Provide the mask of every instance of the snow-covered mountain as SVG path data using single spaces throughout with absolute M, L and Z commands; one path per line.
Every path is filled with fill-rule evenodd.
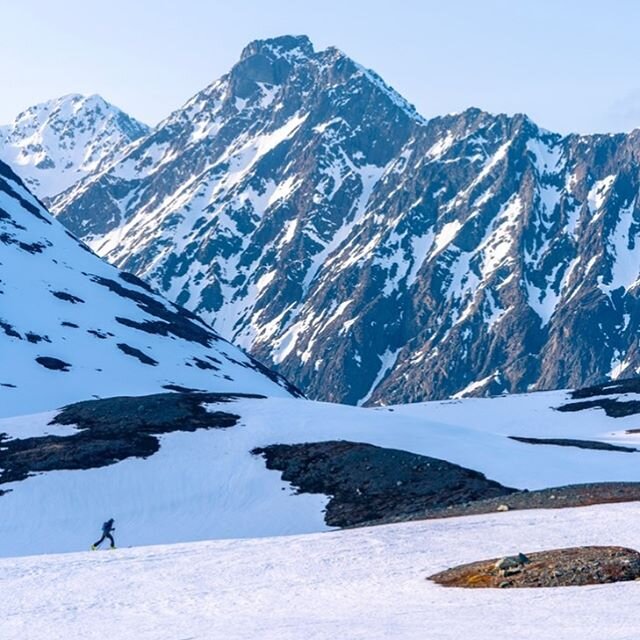
M 0 159 L 9 164 L 35 194 L 42 199 L 49 198 L 65 190 L 82 178 L 99 170 L 103 165 L 116 160 L 129 143 L 147 134 L 150 128 L 139 122 L 99 96 L 84 96 L 77 94 L 72 94 L 32 106 L 19 114 L 11 124 L 0 126 Z
M 350 403 L 394 403 L 433 398 L 580 386 L 640 372 L 640 202 L 640 131 L 625 135 L 561 136 L 541 129 L 525 116 L 491 115 L 475 109 L 426 121 L 376 75 L 334 48 L 315 52 L 308 38 L 288 36 L 249 44 L 234 68 L 129 147 L 121 159 L 84 179 L 54 200 L 54 210 L 65 224 L 109 260 L 150 282 L 172 299 L 204 316 L 217 330 L 293 380 L 312 397 Z
M 224 340 L 196 316 L 166 301 L 140 280 L 109 265 L 94 254 L 49 214 L 7 165 L 0 163 L 0 416 L 10 416 L 56 408 L 66 403 L 93 397 L 122 394 L 135 395 L 171 389 L 193 388 L 214 391 L 238 391 L 286 396 L 295 391 L 283 380 Z
M 96 534 L 95 528 L 109 516 L 117 519 L 117 544 L 124 546 L 316 532 L 338 527 L 423 517 L 428 510 L 483 499 L 515 500 L 514 489 L 541 489 L 579 483 L 640 480 L 638 420 L 640 413 L 640 384 L 630 381 L 618 385 L 573 392 L 559 391 L 489 399 L 470 399 L 383 408 L 363 408 L 282 397 L 241 397 L 227 394 L 167 393 L 141 397 L 109 398 L 70 405 L 60 411 L 0 419 L 0 433 L 4 433 L 0 455 L 0 555 L 86 550 Z

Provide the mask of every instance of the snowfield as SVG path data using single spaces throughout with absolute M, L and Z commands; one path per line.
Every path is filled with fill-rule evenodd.
M 640 506 L 632 503 L 563 510 L 517 512 L 393 525 L 313 535 L 245 540 L 232 540 L 1 560 L 2 592 L 0 635 L 5 640 L 67 640 L 71 638 L 133 640 L 241 640 L 386 639 L 491 640 L 501 636 L 525 640 L 604 640 L 636 640 L 639 635 L 640 582 L 552 589 L 478 590 L 446 589 L 425 580 L 426 576 L 456 564 L 500 555 L 577 545 L 620 545 L 640 549 Z
M 323 516 L 327 495 L 298 494 L 290 484 L 281 480 L 280 472 L 266 469 L 264 458 L 250 454 L 254 448 L 271 445 L 346 440 L 440 458 L 480 472 L 508 487 L 535 489 L 578 483 L 609 481 L 640 481 L 639 453 L 582 449 L 574 447 L 526 444 L 509 439 L 506 435 L 548 436 L 594 439 L 632 446 L 640 444 L 640 435 L 624 435 L 622 430 L 638 426 L 638 416 L 610 419 L 600 408 L 562 414 L 552 408 L 568 402 L 568 392 L 552 392 L 493 399 L 438 402 L 382 409 L 368 409 L 286 398 L 244 399 L 224 404 L 210 405 L 210 409 L 240 415 L 239 423 L 231 428 L 168 433 L 160 436 L 160 450 L 147 458 L 131 458 L 106 467 L 41 473 L 21 481 L 0 485 L 9 492 L 0 497 L 0 557 L 85 550 L 96 539 L 100 524 L 110 516 L 116 519 L 116 542 L 122 546 L 176 543 L 223 538 L 245 538 L 320 532 L 328 529 Z M 38 435 L 46 433 L 69 435 L 75 428 L 47 424 L 53 415 L 49 413 L 37 417 L 0 420 L 0 432 L 8 432 L 12 438 Z

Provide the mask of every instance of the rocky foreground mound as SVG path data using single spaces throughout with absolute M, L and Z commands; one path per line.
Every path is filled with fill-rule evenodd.
M 590 546 L 552 550 L 503 558 L 480 561 L 451 568 L 428 578 L 445 587 L 485 588 L 538 587 L 579 586 L 610 583 L 640 579 L 640 553 L 629 548 Z

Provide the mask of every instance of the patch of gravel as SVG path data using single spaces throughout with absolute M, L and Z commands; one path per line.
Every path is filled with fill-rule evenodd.
M 532 491 L 518 491 L 507 496 L 471 501 L 442 508 L 427 509 L 413 514 L 409 517 L 367 522 L 368 525 L 423 519 L 432 519 L 484 514 L 501 511 L 540 509 L 554 509 L 587 506 L 599 504 L 640 501 L 640 483 L 610 482 L 612 483 L 595 483 L 571 485 Z
M 640 553 L 631 549 L 620 547 L 608 547 L 588 546 L 544 551 L 524 554 L 525 562 L 518 562 L 518 554 L 512 557 L 491 559 L 457 566 L 431 576 L 428 579 L 446 587 L 479 588 L 530 588 L 595 585 L 640 579 Z

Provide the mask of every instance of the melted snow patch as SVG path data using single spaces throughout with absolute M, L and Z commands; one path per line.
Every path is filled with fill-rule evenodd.
M 268 207 L 281 200 L 286 200 L 296 189 L 299 186 L 300 182 L 296 182 L 296 178 L 293 176 L 289 176 L 286 180 L 279 184 L 277 186 L 269 198 L 267 204 Z
M 539 288 L 530 282 L 526 282 L 528 304 L 537 314 L 540 318 L 544 327 L 550 320 L 559 302 L 560 296 L 549 285 L 544 289 Z
M 609 376 L 612 380 L 616 380 L 622 377 L 625 372 L 630 366 L 631 364 L 629 360 L 622 360 L 622 354 L 617 350 L 615 350 L 614 355 L 611 361 L 611 368 L 609 374 Z
M 298 227 L 298 219 L 294 219 L 286 222 L 284 226 L 284 231 L 281 238 L 277 244 L 277 248 L 281 248 L 285 245 L 290 243 L 294 239 L 297 227 Z
M 495 270 L 507 260 L 515 240 L 513 232 L 522 211 L 522 203 L 518 195 L 504 206 L 496 218 L 494 230 L 484 239 L 479 248 L 483 258 L 482 271 L 483 280 L 487 279 Z
M 273 280 L 276 275 L 276 270 L 273 270 L 262 275 L 259 279 L 256 284 L 257 289 L 259 293 L 269 285 Z

